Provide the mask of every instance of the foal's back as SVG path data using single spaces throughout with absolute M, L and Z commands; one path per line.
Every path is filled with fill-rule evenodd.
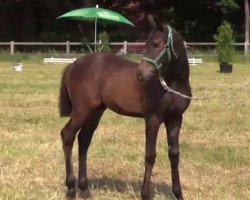
M 96 53 L 84 56 L 73 63 L 66 69 L 66 86 L 72 103 L 73 109 L 92 109 L 101 106 L 107 107 L 120 114 L 132 116 L 141 116 L 143 111 L 142 110 L 143 90 L 142 85 L 137 79 L 137 75 L 138 64 L 134 62 L 126 60 L 121 57 L 111 54 Z M 80 105 L 85 105 L 85 108 L 81 108 Z

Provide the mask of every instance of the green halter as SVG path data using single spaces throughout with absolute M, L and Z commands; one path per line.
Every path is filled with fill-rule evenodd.
M 167 43 L 166 43 L 164 48 L 163 49 L 157 57 L 153 59 L 148 57 L 143 57 L 142 60 L 144 60 L 152 64 L 157 70 L 158 71 L 160 71 L 163 65 L 162 59 L 165 58 L 166 58 L 165 56 L 167 56 L 167 61 L 167 65 L 169 65 L 171 61 L 171 49 L 174 55 L 174 56 L 178 58 L 178 57 L 173 48 L 173 36 L 172 29 L 169 25 L 168 28 L 168 34 Z

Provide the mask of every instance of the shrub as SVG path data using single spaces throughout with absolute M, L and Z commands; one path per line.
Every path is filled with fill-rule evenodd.
M 233 55 L 234 57 L 235 50 L 234 46 L 232 44 L 234 41 L 233 35 L 233 31 L 230 25 L 227 21 L 224 21 L 218 28 L 217 33 L 214 37 L 214 38 L 217 43 L 217 47 L 216 48 L 218 55 L 218 59 L 219 63 L 225 62 L 223 63 L 228 63 L 233 61 Z
M 99 40 L 101 40 L 101 44 L 102 45 L 98 46 L 98 51 L 107 52 L 111 52 L 111 49 L 109 45 L 109 37 L 106 31 L 104 31 L 100 33 L 99 36 Z

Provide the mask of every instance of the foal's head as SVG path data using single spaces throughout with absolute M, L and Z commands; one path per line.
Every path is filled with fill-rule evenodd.
M 169 65 L 171 61 L 172 51 L 171 51 L 173 47 L 171 46 L 173 41 L 172 42 L 173 38 L 172 30 L 169 26 L 165 25 L 156 25 L 152 16 L 149 16 L 149 21 L 153 29 L 150 33 L 146 43 L 146 52 L 138 68 L 138 79 L 142 81 L 148 81 L 152 78 L 162 73 L 163 69 L 163 65 L 164 67 Z

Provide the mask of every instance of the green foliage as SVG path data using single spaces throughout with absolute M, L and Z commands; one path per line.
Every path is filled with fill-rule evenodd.
M 101 41 L 101 45 L 99 46 L 98 47 L 98 53 L 99 51 L 106 52 L 111 52 L 111 49 L 109 45 L 109 37 L 106 31 L 104 31 L 100 33 L 99 36 L 99 40 Z
M 235 10 L 239 8 L 239 7 L 235 1 L 236 0 L 220 0 L 218 3 L 218 5 L 222 7 L 223 12 L 226 13 L 230 11 L 231 10 Z
M 230 25 L 227 21 L 224 21 L 221 26 L 220 25 L 217 31 L 217 35 L 214 36 L 215 41 L 216 39 L 217 44 L 216 51 L 217 49 L 218 56 L 218 60 L 220 63 L 225 62 L 225 63 L 232 62 L 235 51 L 235 49 L 233 45 L 232 44 L 234 41 L 233 35 L 233 31 Z

